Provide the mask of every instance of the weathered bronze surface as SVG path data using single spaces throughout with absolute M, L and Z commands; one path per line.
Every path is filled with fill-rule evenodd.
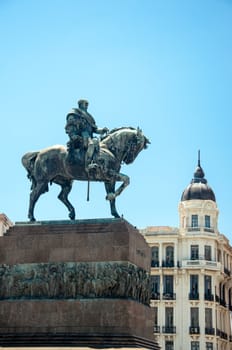
M 79 299 L 86 298 L 90 299 L 95 298 L 128 298 L 149 305 L 150 298 L 149 291 L 149 287 L 150 277 L 149 273 L 127 262 L 86 262 L 84 263 L 70 262 L 53 263 L 47 263 L 19 264 L 11 266 L 4 264 L 0 265 L 0 282 L 2 287 L 0 291 L 0 300 L 9 299 L 44 299 Z
M 86 148 L 83 144 L 83 137 L 79 137 L 76 147 L 57 145 L 49 147 L 40 151 L 26 153 L 22 158 L 22 163 L 28 172 L 28 176 L 32 183 L 28 216 L 31 221 L 35 221 L 34 212 L 35 205 L 41 194 L 48 192 L 48 184 L 55 183 L 61 186 L 61 191 L 58 197 L 65 205 L 68 209 L 70 219 L 75 219 L 75 209 L 67 198 L 72 188 L 73 180 L 96 181 L 100 181 L 104 182 L 107 195 L 106 198 L 110 202 L 111 214 L 115 217 L 119 217 L 116 207 L 115 202 L 116 197 L 129 185 L 129 177 L 120 172 L 120 168 L 123 163 L 128 164 L 132 163 L 140 152 L 142 150 L 146 148 L 149 141 L 143 134 L 139 128 L 123 127 L 112 130 L 100 140 L 96 139 L 94 150 L 91 161 L 88 161 L 88 166 L 86 166 Z M 118 181 L 123 183 L 115 190 L 115 185 Z

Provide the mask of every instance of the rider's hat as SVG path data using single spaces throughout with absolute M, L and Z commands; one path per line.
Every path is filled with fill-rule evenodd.
M 89 103 L 88 101 L 84 99 L 80 99 L 78 102 L 79 107 L 80 106 L 83 105 L 87 105 L 88 107 Z

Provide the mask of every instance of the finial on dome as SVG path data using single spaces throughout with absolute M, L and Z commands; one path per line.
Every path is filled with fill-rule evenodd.
M 200 168 L 200 150 L 198 150 L 198 165 Z
M 206 182 L 204 183 L 208 182 L 204 178 L 205 175 L 203 169 L 201 168 L 200 161 L 200 150 L 198 150 L 198 164 L 196 169 L 194 173 L 194 177 L 192 181 L 195 182 Z

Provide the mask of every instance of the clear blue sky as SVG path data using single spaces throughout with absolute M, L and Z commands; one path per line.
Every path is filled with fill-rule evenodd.
M 76 106 L 78 98 L 89 99 L 89 110 L 100 127 L 140 126 L 151 142 L 149 148 L 141 153 L 132 165 L 122 167 L 122 172 L 130 176 L 131 184 L 117 200 L 118 211 L 131 223 L 140 228 L 150 225 L 179 226 L 178 207 L 182 192 L 191 180 L 197 163 L 197 151 L 201 149 L 201 163 L 209 184 L 214 190 L 220 212 L 219 219 L 219 231 L 232 238 L 231 204 L 232 200 L 232 120 L 232 2 L 228 0 L 48 0 L 0 0 L 0 73 L 1 155 L 0 212 L 4 212 L 13 221 L 27 221 L 30 185 L 20 159 L 24 153 L 56 144 L 65 144 L 68 140 L 64 130 L 66 115 L 71 108 Z M 99 183 L 91 185 L 90 202 L 86 202 L 86 183 L 75 182 L 70 198 L 76 209 L 78 219 L 110 217 L 109 206 L 105 198 L 104 185 Z M 35 213 L 37 220 L 62 219 L 68 218 L 67 210 L 56 198 L 59 192 L 58 186 L 53 185 L 48 193 L 41 197 L 36 207 Z

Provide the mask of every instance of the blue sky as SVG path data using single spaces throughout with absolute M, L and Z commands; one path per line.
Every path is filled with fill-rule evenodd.
M 54 144 L 65 144 L 68 140 L 64 130 L 66 115 L 71 108 L 76 106 L 78 98 L 89 99 L 89 110 L 100 127 L 140 126 L 151 142 L 149 148 L 141 153 L 132 165 L 122 167 L 122 172 L 130 176 L 131 184 L 117 199 L 117 210 L 131 223 L 141 229 L 149 225 L 179 226 L 178 207 L 182 192 L 191 180 L 197 164 L 197 151 L 201 149 L 201 163 L 209 184 L 214 190 L 219 210 L 219 230 L 230 238 L 232 233 L 231 208 L 232 186 L 232 140 L 231 135 L 232 93 L 232 2 L 228 0 L 82 0 L 0 0 L 0 73 L 1 155 L 0 212 L 4 212 L 13 221 L 27 221 L 30 184 L 21 163 L 21 156 L 28 151 L 41 149 Z M 91 184 L 90 202 L 86 201 L 87 183 L 75 182 L 70 198 L 75 207 L 78 219 L 110 217 L 109 205 L 105 198 L 104 184 Z M 40 198 L 35 210 L 37 220 L 55 220 L 68 218 L 67 209 L 56 199 L 60 189 L 55 184 Z

